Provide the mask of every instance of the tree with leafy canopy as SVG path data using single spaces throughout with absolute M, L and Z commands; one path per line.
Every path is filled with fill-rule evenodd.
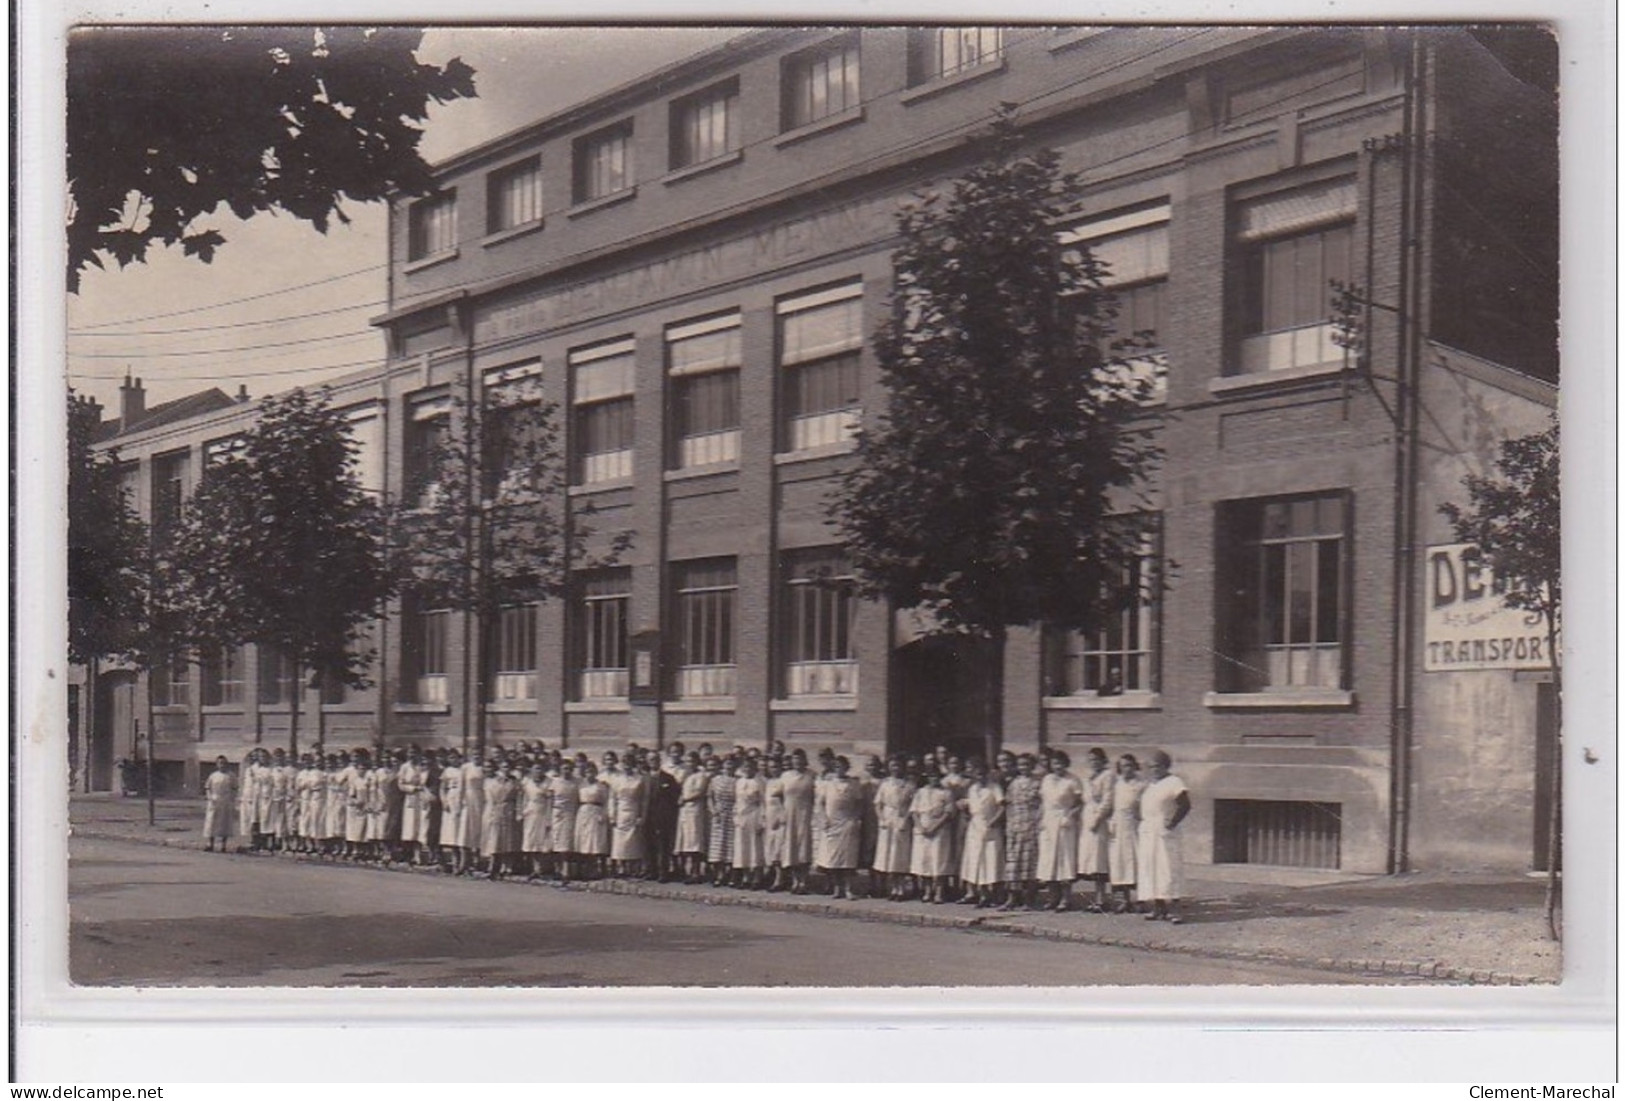
M 116 450 L 96 450 L 93 445 L 100 420 L 100 406 L 70 395 L 68 404 L 67 571 L 69 661 L 87 668 L 87 694 L 95 700 L 100 662 L 115 658 L 140 662 L 144 657 L 148 638 L 149 536 L 123 484 Z M 76 747 L 69 745 L 70 770 L 77 770 Z M 88 711 L 90 726 L 95 723 L 95 708 Z M 93 732 L 87 728 L 82 736 L 88 739 Z
M 1114 339 L 1115 299 L 1102 283 L 1109 272 L 1084 246 L 1063 244 L 1058 230 L 1080 210 L 1080 186 L 1052 149 L 1025 153 L 1011 107 L 1004 107 L 984 141 L 984 159 L 948 186 L 920 192 L 898 213 L 891 316 L 875 337 L 876 358 L 889 402 L 876 427 L 859 433 L 856 460 L 830 504 L 830 516 L 846 542 L 863 595 L 928 611 L 937 631 L 986 640 L 998 656 L 1008 627 L 1036 624 L 1090 631 L 1144 597 L 1152 575 L 1132 569 L 1145 551 L 1154 521 L 1144 498 L 1145 483 L 1160 455 L 1144 416 L 1161 368 L 1146 370 L 1135 338 Z M 989 738 L 998 727 L 997 691 L 990 693 Z
M 556 406 L 544 397 L 540 375 L 477 380 L 465 373 L 451 383 L 448 431 L 410 472 L 391 524 L 402 573 L 402 588 L 422 608 L 461 612 L 466 651 L 476 658 L 464 663 L 462 687 L 466 745 L 484 749 L 486 690 L 493 680 L 500 615 L 505 608 L 545 602 L 565 594 L 572 572 L 612 565 L 630 542 L 626 533 L 612 538 L 603 554 L 589 552 L 591 505 L 567 506 L 567 472 L 561 451 Z
M 180 639 L 199 655 L 251 642 L 285 654 L 295 676 L 288 749 L 296 755 L 302 689 L 334 680 L 364 688 L 373 655 L 366 647 L 365 632 L 394 591 L 393 566 L 386 549 L 383 508 L 360 486 L 356 474 L 356 448 L 343 415 L 332 408 L 325 393 L 314 397 L 302 389 L 263 400 L 258 419 L 232 454 L 207 467 L 159 564 L 166 576 L 164 610 Z
M 109 27 L 78 28 L 69 35 L 67 58 L 68 287 L 75 292 L 85 265 L 103 266 L 108 256 L 122 266 L 145 259 L 151 244 L 177 245 L 207 263 L 224 240 L 218 229 L 197 224 L 222 205 L 241 220 L 266 211 L 284 211 L 324 232 L 333 221 L 349 222 L 343 202 L 375 202 L 395 192 L 422 194 L 433 188 L 431 172 L 417 149 L 429 105 L 476 95 L 472 69 L 457 58 L 440 67 L 416 60 L 422 28 L 304 27 Z
M 93 450 L 94 434 L 100 422 L 99 406 L 70 396 L 68 415 L 68 638 L 70 662 L 86 665 L 97 659 L 132 656 L 139 648 L 146 617 L 148 534 L 123 485 L 116 450 Z
M 1556 913 L 1561 856 L 1561 793 L 1562 789 L 1561 716 L 1562 686 L 1560 650 L 1562 598 L 1561 575 L 1560 440 L 1555 418 L 1549 427 L 1538 433 L 1503 441 L 1491 475 L 1467 475 L 1463 480 L 1469 504 L 1445 503 L 1439 507 L 1460 542 L 1474 544 L 1495 578 L 1506 606 L 1537 615 L 1546 632 L 1557 711 L 1557 746 L 1551 787 L 1546 915 L 1551 938 L 1561 939 Z

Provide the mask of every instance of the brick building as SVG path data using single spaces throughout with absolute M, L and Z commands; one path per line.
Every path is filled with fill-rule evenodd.
M 442 162 L 439 192 L 392 209 L 385 361 L 333 385 L 357 430 L 365 482 L 395 496 L 453 416 L 452 387 L 494 388 L 534 374 L 564 414 L 573 509 L 590 503 L 599 540 L 624 529 L 634 541 L 615 567 L 580 577 L 568 599 L 503 612 L 484 696 L 490 738 L 538 737 L 588 750 L 634 742 L 786 743 L 871 752 L 944 742 L 979 745 L 989 660 L 1001 661 L 1005 745 L 1169 751 L 1198 796 L 1187 845 L 1194 860 L 1384 871 L 1409 865 L 1528 867 L 1542 854 L 1538 774 L 1550 764 L 1551 688 L 1538 660 L 1425 662 L 1429 556 L 1450 539 L 1436 510 L 1505 438 L 1541 429 L 1556 406 L 1555 103 L 1462 28 L 1024 28 L 778 28 L 758 30 Z M 919 619 L 807 582 L 844 566 L 822 504 L 852 450 L 848 432 L 884 407 L 867 338 L 887 310 L 895 205 L 923 182 L 955 175 L 999 102 L 1013 102 L 1033 145 L 1054 147 L 1088 185 L 1087 214 L 1062 230 L 1107 260 L 1132 328 L 1155 330 L 1168 381 L 1152 417 L 1166 453 L 1155 492 L 1170 583 L 1161 599 L 1093 637 L 1015 630 L 1000 656 L 922 635 Z M 285 737 L 293 682 L 274 656 L 249 648 L 155 675 L 102 674 L 99 752 L 150 699 L 160 764 L 176 783 L 196 783 L 196 761 Z M 331 744 L 459 742 L 466 731 L 463 630 L 452 613 L 406 602 L 378 626 L 383 660 L 374 689 L 305 700 Z M 243 404 L 118 433 L 138 505 L 157 527 L 254 410 Z M 1328 279 L 1365 287 L 1362 353 L 1331 339 Z

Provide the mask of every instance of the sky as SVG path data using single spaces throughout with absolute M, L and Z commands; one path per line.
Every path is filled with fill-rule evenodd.
M 351 223 L 322 233 L 288 215 L 261 214 L 243 223 L 223 210 L 197 223 L 220 229 L 227 241 L 209 265 L 181 255 L 179 250 L 155 248 L 145 263 L 85 271 L 79 294 L 68 296 L 68 384 L 100 401 L 109 416 L 117 414 L 120 382 L 127 372 L 143 380 L 148 407 L 216 385 L 233 394 L 242 385 L 255 397 L 313 383 L 381 362 L 384 339 L 367 321 L 385 310 L 386 213 L 383 204 L 349 204 Z M 433 163 L 741 33 L 738 28 L 458 28 L 429 30 L 419 51 L 423 60 L 439 64 L 458 56 L 475 68 L 478 98 L 431 106 L 421 150 Z

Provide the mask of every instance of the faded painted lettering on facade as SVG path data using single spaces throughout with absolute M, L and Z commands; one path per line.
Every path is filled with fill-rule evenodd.
M 1537 613 L 1508 607 L 1504 600 L 1505 584 L 1497 580 L 1472 543 L 1429 546 L 1426 560 L 1428 597 L 1425 618 L 1424 670 L 1429 671 L 1497 670 L 1543 670 L 1551 667 L 1545 624 Z
M 476 321 L 476 338 L 482 341 L 535 332 L 578 318 L 652 303 L 669 296 L 767 272 L 806 257 L 825 254 L 887 237 L 892 231 L 896 199 L 887 197 L 850 202 L 809 216 L 779 222 L 721 242 L 695 248 L 604 277 L 540 291 L 528 297 L 481 312 Z

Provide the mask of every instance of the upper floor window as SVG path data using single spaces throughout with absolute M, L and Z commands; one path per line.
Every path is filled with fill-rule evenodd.
M 667 355 L 671 389 L 674 452 L 673 466 L 680 468 L 735 461 L 739 458 L 740 432 L 739 384 L 741 361 L 740 316 L 737 312 L 669 328 L 667 332 Z
M 408 260 L 413 261 L 451 252 L 457 245 L 456 197 L 453 189 L 415 201 L 409 208 Z
M 574 152 L 574 202 L 582 203 L 606 197 L 631 188 L 635 182 L 632 139 L 634 134 L 629 120 L 575 140 Z
M 381 406 L 367 406 L 346 412 L 345 417 L 352 446 L 352 470 L 360 487 L 370 493 L 378 494 L 384 491 L 383 447 L 384 418 Z
M 635 343 L 630 339 L 623 339 L 569 353 L 572 387 L 573 422 L 572 426 L 574 483 L 589 484 L 631 478 L 633 469 Z
M 1112 293 L 1114 315 L 1109 326 L 1109 342 L 1123 342 L 1119 348 L 1103 350 L 1124 356 L 1131 373 L 1156 375 L 1158 399 L 1164 395 L 1166 378 L 1154 369 L 1162 362 L 1161 343 L 1169 269 L 1169 206 L 1159 205 L 1092 220 L 1063 233 L 1063 241 L 1086 245 L 1093 258 L 1103 265 L 1102 286 Z
M 677 170 L 707 162 L 734 152 L 740 148 L 738 80 L 729 81 L 676 101 L 671 106 L 670 138 L 671 142 L 671 169 Z
M 295 668 L 290 655 L 280 647 L 272 644 L 262 643 L 257 648 L 257 679 L 259 703 L 263 705 L 286 705 L 294 702 L 300 671 Z
M 1235 207 L 1233 243 L 1237 253 L 1238 291 L 1239 371 L 1246 373 L 1341 364 L 1345 350 L 1335 343 L 1331 317 L 1332 281 L 1353 281 L 1353 242 L 1357 197 L 1354 179 L 1347 176 L 1285 191 L 1277 191 L 1241 202 Z
M 179 652 L 162 654 L 149 673 L 149 694 L 153 706 L 188 706 L 191 700 L 190 679 L 190 666 Z
M 1219 624 L 1218 682 L 1221 692 L 1243 692 L 1280 689 L 1343 688 L 1346 642 L 1344 616 L 1349 605 L 1346 541 L 1350 495 L 1336 492 L 1314 495 L 1221 503 L 1217 515 Z
M 487 233 L 497 233 L 540 222 L 543 217 L 541 165 L 539 156 L 532 156 L 516 163 L 491 171 L 487 181 Z
M 859 45 L 856 35 L 847 35 L 786 58 L 783 69 L 783 127 L 788 130 L 813 123 L 860 107 L 859 68 Z
M 544 408 L 540 360 L 533 360 L 487 373 L 483 383 L 482 492 L 487 500 L 516 501 L 525 494 L 536 492 L 552 447 L 548 437 L 550 420 Z
M 225 646 L 205 653 L 202 665 L 202 676 L 203 704 L 207 706 L 222 706 L 241 705 L 244 701 L 245 672 L 242 646 Z
M 862 283 L 857 282 L 783 300 L 777 304 L 779 365 L 782 372 L 782 449 L 794 451 L 844 442 L 858 429 L 861 419 L 859 381 L 862 342 Z
M 910 33 L 909 83 L 918 84 L 954 76 L 963 72 L 1000 61 L 1004 51 L 1004 30 L 998 27 L 961 26 L 957 27 L 917 28 Z
M 186 450 L 153 457 L 151 464 L 151 535 L 156 542 L 162 543 L 172 536 L 181 519 L 185 498 L 185 481 L 189 455 Z
M 444 460 L 450 434 L 450 397 L 440 393 L 411 401 L 405 435 L 403 482 L 403 497 L 409 504 L 421 507 L 432 507 L 440 498 L 440 465 Z

